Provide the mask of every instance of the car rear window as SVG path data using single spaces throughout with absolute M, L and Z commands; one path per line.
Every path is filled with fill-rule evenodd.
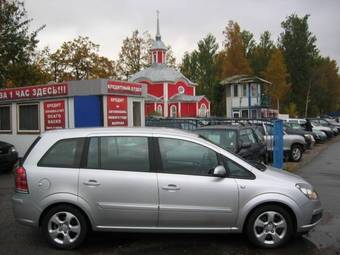
M 39 161 L 38 166 L 43 167 L 47 167 L 70 168 L 79 168 L 80 166 L 81 157 L 84 143 L 84 138 L 74 138 L 70 139 L 65 139 L 57 141 L 45 154 Z
M 211 130 L 196 130 L 195 133 L 197 133 L 204 137 L 208 140 L 219 146 L 224 149 L 228 150 L 235 151 L 237 146 L 237 134 L 235 130 L 214 129 Z
M 27 158 L 28 156 L 35 146 L 39 141 L 41 138 L 40 136 L 36 138 L 30 146 L 26 152 L 21 160 L 21 162 L 19 163 L 23 164 Z

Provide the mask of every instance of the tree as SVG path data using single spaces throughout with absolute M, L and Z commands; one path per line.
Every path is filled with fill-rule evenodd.
M 255 75 L 259 76 L 263 76 L 264 71 L 267 66 L 272 54 L 273 50 L 275 47 L 273 42 L 270 37 L 271 37 L 270 31 L 266 31 L 261 34 L 259 44 L 256 45 L 251 52 L 251 54 L 248 54 L 248 58 L 252 69 L 253 70 Z
M 242 41 L 243 39 L 244 48 L 245 52 L 244 53 L 247 58 L 248 58 L 252 55 L 254 50 L 256 46 L 256 41 L 254 40 L 254 36 L 250 31 L 244 30 L 241 33 Z
M 189 52 L 185 52 L 183 57 L 182 62 L 180 66 L 180 70 L 183 75 L 193 82 L 197 83 L 199 79 L 198 74 L 198 60 L 197 51 L 194 51 L 190 53 Z
M 301 18 L 294 14 L 293 14 L 280 24 L 284 30 L 280 35 L 279 42 L 279 46 L 282 50 L 285 58 L 285 62 L 290 76 L 292 87 L 291 86 L 290 100 L 296 103 L 297 109 L 300 115 L 308 112 L 307 106 L 309 99 L 309 94 L 311 82 L 311 77 L 314 63 L 318 53 L 315 43 L 317 38 L 309 31 L 308 22 L 309 14 Z
M 116 78 L 115 63 L 111 60 L 98 54 L 99 46 L 91 41 L 88 37 L 83 37 L 79 36 L 79 37 L 71 41 L 64 42 L 59 49 L 52 53 L 50 52 L 49 48 L 43 49 L 38 56 L 36 62 L 49 76 L 52 79 L 57 82 L 68 80 L 77 80 L 103 78 Z
M 151 64 L 151 55 L 150 48 L 151 50 L 152 41 L 150 35 L 146 32 L 142 35 L 140 35 L 139 30 L 134 30 L 130 38 L 126 37 L 123 42 L 117 63 L 117 71 L 121 78 L 128 80 L 129 76 L 143 69 Z
M 246 46 L 244 40 L 245 34 L 242 35 L 240 27 L 237 22 L 229 21 L 228 25 L 223 32 L 225 37 L 224 44 L 224 50 L 220 52 L 220 59 L 223 64 L 223 68 L 221 73 L 222 75 L 221 79 L 234 75 L 239 74 L 248 74 L 252 73 L 249 63 L 246 57 Z
M 285 67 L 284 59 L 283 55 L 280 49 L 274 49 L 272 55 L 270 59 L 267 67 L 264 72 L 264 78 L 272 83 L 271 85 L 268 85 L 268 92 L 271 97 L 276 100 L 276 106 L 277 110 L 280 110 L 280 101 L 286 96 L 289 91 L 289 85 L 287 82 L 288 75 L 286 65 Z
M 45 26 L 42 26 L 33 32 L 29 32 L 30 28 L 29 26 L 32 21 L 32 19 L 27 18 L 27 14 L 23 2 L 15 0 L 13 1 L 7 1 L 1 0 L 0 3 L 0 87 L 13 86 L 21 86 L 34 83 L 40 80 L 42 75 L 31 60 L 34 56 L 34 52 L 38 42 L 37 35 Z

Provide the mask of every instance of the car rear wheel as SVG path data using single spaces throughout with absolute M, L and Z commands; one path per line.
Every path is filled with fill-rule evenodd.
M 50 245 L 56 248 L 61 249 L 72 249 L 78 247 L 85 239 L 87 235 L 88 231 L 88 226 L 87 221 L 85 217 L 81 211 L 76 208 L 72 206 L 66 205 L 59 205 L 54 207 L 46 213 L 42 221 L 42 225 L 41 226 L 43 234 Z
M 303 152 L 301 146 L 297 144 L 293 144 L 291 148 L 289 157 L 291 161 L 296 162 L 300 161 L 302 157 Z
M 273 205 L 265 206 L 256 209 L 250 216 L 248 222 L 246 226 L 246 233 L 250 241 L 257 246 L 268 248 L 272 248 L 280 246 L 290 240 L 293 234 L 293 226 L 291 217 L 287 210 L 279 206 Z

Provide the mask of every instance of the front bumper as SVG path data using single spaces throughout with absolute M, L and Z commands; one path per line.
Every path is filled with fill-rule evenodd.
M 306 203 L 301 207 L 301 211 L 302 215 L 301 214 L 300 224 L 297 229 L 297 232 L 305 232 L 310 230 L 316 226 L 322 219 L 323 211 L 320 200 L 317 200 L 313 201 L 309 201 Z

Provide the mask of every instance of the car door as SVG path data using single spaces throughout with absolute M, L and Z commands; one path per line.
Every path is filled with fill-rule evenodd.
M 160 155 L 160 168 L 158 173 L 159 199 L 159 227 L 188 229 L 203 228 L 226 228 L 235 226 L 238 212 L 238 190 L 237 185 L 234 179 L 216 177 L 212 176 L 213 169 L 219 164 L 217 153 L 209 147 L 191 141 L 179 139 L 160 137 L 158 140 Z
M 158 208 L 158 195 L 157 178 L 156 173 L 150 172 L 149 149 L 149 138 L 145 137 L 131 136 L 104 136 L 100 137 L 89 137 L 88 155 L 85 167 L 80 169 L 79 174 L 79 197 L 88 204 L 97 227 L 101 228 L 154 227 L 157 225 Z

